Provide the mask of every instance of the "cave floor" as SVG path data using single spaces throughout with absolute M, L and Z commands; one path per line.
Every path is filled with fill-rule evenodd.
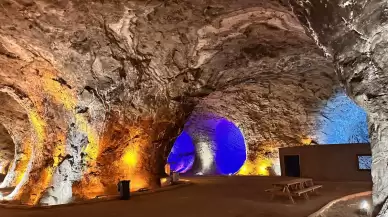
M 340 202 L 334 205 L 329 209 L 325 212 L 323 213 L 322 217 L 345 217 L 343 216 L 350 217 L 359 217 L 363 216 L 367 217 L 368 215 L 365 213 L 360 213 L 359 211 L 360 205 L 362 201 L 366 201 L 368 204 L 372 204 L 372 197 L 370 196 L 363 196 L 365 197 L 356 198 L 351 200 L 345 201 Z
M 98 217 L 119 217 L 123 216 L 142 217 L 154 216 L 163 217 L 246 217 L 252 216 L 271 217 L 305 217 L 319 209 L 330 201 L 343 196 L 354 193 L 371 190 L 371 183 L 357 182 L 315 182 L 324 186 L 319 196 L 312 196 L 310 201 L 306 201 L 301 198 L 296 198 L 296 204 L 292 204 L 285 198 L 280 197 L 270 202 L 269 195 L 263 191 L 271 187 L 271 183 L 278 181 L 288 179 L 280 177 L 251 177 L 234 176 L 230 177 L 206 177 L 184 178 L 191 180 L 194 184 L 182 188 L 134 197 L 127 201 L 111 201 L 46 209 L 21 210 L 0 208 L 0 216 L 13 217 L 83 217 L 87 216 Z

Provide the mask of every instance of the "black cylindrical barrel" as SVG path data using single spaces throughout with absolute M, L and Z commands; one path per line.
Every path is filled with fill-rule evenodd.
M 120 194 L 120 199 L 123 200 L 128 200 L 130 197 L 130 180 L 123 180 L 118 183 L 118 190 Z

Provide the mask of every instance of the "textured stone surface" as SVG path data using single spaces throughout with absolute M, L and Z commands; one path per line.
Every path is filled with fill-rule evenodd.
M 367 116 L 365 110 L 356 105 L 354 101 L 349 98 L 344 92 L 343 90 L 339 90 L 336 94 L 331 97 L 326 104 L 320 111 L 321 114 L 317 124 L 321 126 L 316 133 L 318 134 L 316 141 L 320 144 L 330 144 L 353 143 L 369 143 L 368 127 L 367 120 Z
M 2 174 L 6 173 L 6 168 L 7 168 L 14 157 L 15 151 L 15 146 L 13 142 L 13 140 L 8 131 L 3 125 L 0 125 L 0 160 L 0 173 Z
M 279 2 L 250 0 L 240 1 L 213 0 L 205 2 L 197 0 L 185 1 L 96 1 L 2 0 L 0 10 L 0 92 L 4 93 L 4 101 L 15 102 L 23 109 L 12 109 L 5 114 L 8 118 L 3 124 L 12 135 L 13 127 L 29 126 L 14 132 L 23 132 L 18 136 L 13 136 L 14 143 L 20 153 L 15 156 L 7 181 L 1 184 L 5 187 L 16 185 L 16 190 L 4 199 L 19 199 L 28 204 L 45 203 L 54 204 L 65 203 L 75 197 L 88 198 L 116 191 L 116 182 L 121 179 L 131 179 L 133 188 L 157 185 L 167 156 L 188 115 L 198 105 L 194 114 L 207 110 L 225 116 L 243 128 L 252 155 L 261 155 L 266 148 L 297 144 L 302 137 L 309 136 L 315 111 L 330 97 L 338 83 L 330 62 L 322 57 L 322 53 L 308 36 L 291 11 Z M 16 116 L 21 110 L 24 114 L 19 125 Z
M 365 108 L 368 114 L 369 126 L 369 134 L 371 142 L 373 156 L 372 173 L 374 185 L 373 190 L 373 202 L 376 207 L 375 214 L 379 216 L 384 216 L 388 215 L 387 203 L 388 189 L 387 181 L 388 163 L 388 156 L 386 153 L 388 147 L 386 135 L 387 126 L 387 107 L 386 109 L 387 95 L 386 57 L 387 37 L 388 32 L 387 23 L 386 2 L 382 1 L 366 1 L 362 0 L 350 1 L 341 0 L 333 1 L 304 1 L 292 0 L 291 3 L 294 11 L 316 41 L 328 55 L 332 57 L 337 68 L 341 81 L 345 86 L 348 94 L 353 97 L 358 104 Z

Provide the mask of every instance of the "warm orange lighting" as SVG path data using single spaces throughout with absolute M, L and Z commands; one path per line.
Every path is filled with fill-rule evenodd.
M 76 98 L 68 89 L 63 86 L 57 81 L 54 80 L 55 76 L 52 76 L 48 74 L 43 74 L 45 75 L 43 79 L 43 87 L 46 93 L 47 93 L 52 96 L 57 103 L 64 105 L 65 108 L 70 111 L 74 109 L 76 105 Z
M 165 166 L 165 173 L 168 175 L 170 175 L 171 171 L 171 167 L 169 163 L 168 162 Z
M 73 185 L 73 194 L 84 199 L 92 199 L 98 197 L 96 196 L 104 195 L 104 186 L 101 182 L 100 178 L 96 176 L 94 176 L 86 175 L 80 182 Z
M 301 141 L 303 145 L 310 145 L 312 141 L 312 139 L 310 138 L 302 138 Z
M 127 166 L 131 168 L 134 168 L 136 165 L 138 161 L 138 154 L 136 149 L 137 149 L 136 145 L 135 147 L 131 147 L 127 148 L 127 149 L 124 153 L 123 158 L 122 156 L 123 163 Z
M 28 164 L 31 157 L 32 152 L 31 147 L 31 143 L 28 139 L 28 141 L 25 141 L 23 145 L 22 143 L 22 147 L 24 151 L 24 153 L 20 155 L 20 159 L 19 159 L 15 169 L 16 176 L 16 180 L 14 182 L 15 186 L 16 185 L 21 182 L 27 170 Z
M 259 157 L 253 161 L 247 160 L 238 172 L 237 174 L 240 175 L 256 175 L 267 176 L 269 175 L 269 171 L 268 168 L 272 166 L 272 160 L 265 158 Z

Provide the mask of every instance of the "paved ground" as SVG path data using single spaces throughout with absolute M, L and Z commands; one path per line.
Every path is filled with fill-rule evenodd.
M 366 196 L 368 197 L 363 197 L 342 202 L 338 203 L 334 205 L 326 212 L 324 212 L 322 216 L 327 217 L 345 217 L 343 216 L 350 217 L 359 217 L 363 216 L 367 217 L 368 215 L 367 214 L 372 212 L 371 208 L 369 209 L 367 213 L 363 212 L 360 212 L 360 210 L 361 204 L 366 202 L 368 204 L 367 207 L 370 207 L 370 204 L 372 204 L 372 197 L 370 196 Z
M 331 200 L 350 194 L 370 190 L 372 185 L 368 183 L 335 183 L 319 182 L 324 185 L 320 196 L 311 197 L 311 201 L 306 201 L 299 199 L 295 205 L 290 204 L 288 200 L 275 199 L 274 201 L 270 201 L 268 195 L 264 192 L 264 189 L 270 188 L 272 182 L 283 180 L 285 178 L 277 177 L 197 177 L 189 179 L 195 184 L 187 187 L 178 188 L 174 190 L 134 197 L 129 201 L 113 201 L 41 210 L 22 210 L 0 209 L 0 216 L 9 217 L 119 217 L 127 216 L 134 217 L 305 217 L 322 207 Z

